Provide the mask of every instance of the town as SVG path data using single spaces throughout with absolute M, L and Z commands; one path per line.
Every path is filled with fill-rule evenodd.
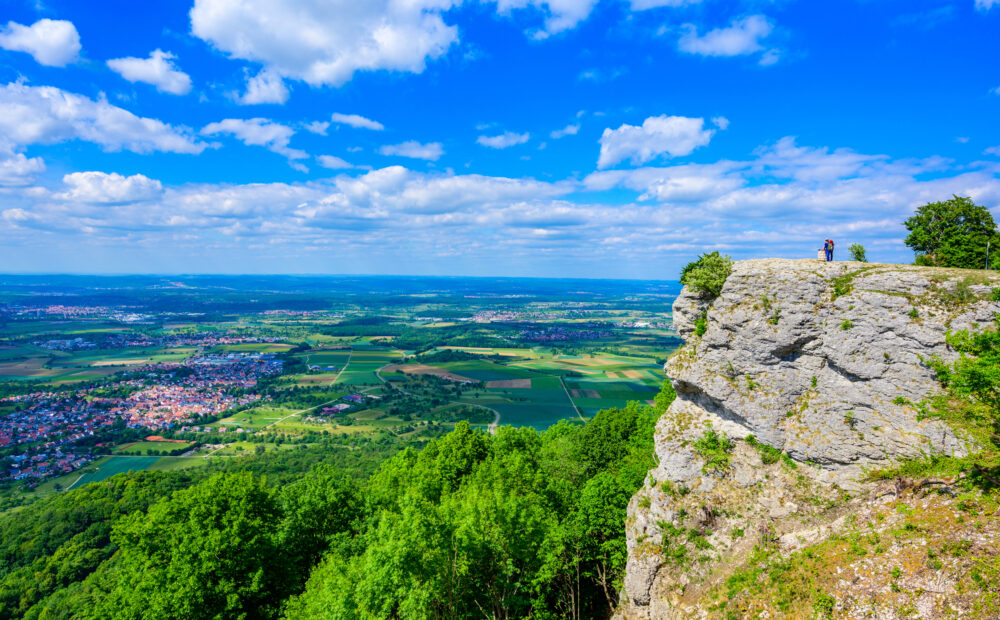
M 89 445 L 96 434 L 117 424 L 130 429 L 159 430 L 178 428 L 198 420 L 213 419 L 226 411 L 258 401 L 262 397 L 253 391 L 261 377 L 280 374 L 283 362 L 272 354 L 249 353 L 195 355 L 183 361 L 150 364 L 122 373 L 119 379 L 105 385 L 58 393 L 46 391 L 0 398 L 0 405 L 13 405 L 15 410 L 0 419 L 0 448 L 15 448 L 7 458 L 0 479 L 21 480 L 68 473 L 85 465 L 96 457 Z M 110 392 L 115 396 L 101 396 Z

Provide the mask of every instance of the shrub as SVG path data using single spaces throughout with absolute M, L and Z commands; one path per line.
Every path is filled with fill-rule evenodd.
M 729 465 L 730 454 L 734 447 L 733 443 L 725 434 L 709 428 L 693 445 L 695 451 L 705 459 L 706 463 L 703 468 L 704 474 L 716 470 L 727 469 Z
M 721 255 L 717 250 L 710 253 L 702 254 L 697 260 L 690 263 L 682 269 L 680 279 L 681 283 L 689 287 L 694 291 L 709 299 L 713 299 L 719 296 L 726 280 L 732 271 L 733 262 L 730 256 Z
M 855 243 L 849 246 L 848 250 L 853 260 L 859 262 L 868 262 L 866 255 L 866 251 L 863 245 Z
M 695 320 L 695 335 L 702 336 L 706 333 L 708 324 L 707 319 L 707 313 L 703 313 L 700 317 Z
M 848 330 L 852 328 L 853 326 L 853 322 L 849 319 L 845 319 L 841 324 L 840 326 L 842 330 Z

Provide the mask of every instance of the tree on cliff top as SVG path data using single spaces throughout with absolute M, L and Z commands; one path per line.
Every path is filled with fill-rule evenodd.
M 955 196 L 950 200 L 931 203 L 919 207 L 914 215 L 903 223 L 910 232 L 903 242 L 917 253 L 916 264 L 921 265 L 959 268 L 980 269 L 986 267 L 987 247 L 988 243 L 993 250 L 1000 249 L 1000 233 L 990 212 L 986 207 L 975 204 L 970 198 Z
M 680 282 L 706 297 L 713 298 L 718 297 L 726 280 L 732 271 L 733 262 L 730 256 L 721 255 L 718 251 L 703 254 L 696 260 L 686 265 L 681 271 Z

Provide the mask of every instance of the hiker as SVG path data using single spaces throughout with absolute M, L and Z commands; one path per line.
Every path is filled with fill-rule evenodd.
M 826 259 L 827 263 L 833 261 L 834 245 L 834 241 L 828 238 L 825 242 L 824 247 Z

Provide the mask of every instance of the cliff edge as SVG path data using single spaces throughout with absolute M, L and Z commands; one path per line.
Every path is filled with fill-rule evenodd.
M 955 607 L 970 568 L 939 583 L 904 591 L 901 585 L 927 576 L 903 561 L 915 544 L 929 550 L 928 538 L 878 537 L 916 514 L 948 515 L 954 507 L 954 536 L 964 541 L 968 563 L 977 559 L 976 549 L 995 549 L 999 539 L 995 518 L 985 520 L 974 534 L 961 534 L 975 521 L 950 504 L 958 492 L 930 497 L 897 481 L 868 482 L 865 473 L 923 453 L 961 456 L 977 448 L 942 421 L 921 415 L 918 403 L 942 388 L 928 360 L 953 361 L 957 355 L 945 341 L 949 331 L 990 328 L 1000 304 L 990 299 L 1000 277 L 980 272 L 846 262 L 751 260 L 736 263 L 718 298 L 708 300 L 685 288 L 674 304 L 674 323 L 685 344 L 665 365 L 678 396 L 656 426 L 657 465 L 630 503 L 626 525 L 629 556 L 618 619 L 798 615 L 796 604 L 809 605 L 810 614 L 852 616 L 862 608 L 881 617 L 900 617 L 906 604 L 932 618 L 941 604 L 973 611 L 977 596 L 970 592 L 966 607 Z M 828 552 L 841 559 L 812 570 L 837 572 L 830 578 L 815 576 L 797 592 L 754 598 L 754 593 L 784 586 L 766 568 L 797 558 L 783 575 L 792 582 L 796 571 Z M 853 560 L 834 554 L 839 544 L 864 529 L 882 542 Z M 897 570 L 862 568 L 864 558 L 901 563 Z M 951 531 L 942 524 L 933 535 Z

